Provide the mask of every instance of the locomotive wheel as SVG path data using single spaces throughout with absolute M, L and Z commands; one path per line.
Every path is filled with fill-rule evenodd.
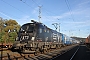
M 44 48 L 43 54 L 44 53 L 46 53 L 48 51 L 47 48 Z
M 61 47 L 61 45 L 57 45 L 57 49 L 60 49 Z
M 34 55 L 35 55 L 35 56 L 39 54 L 40 52 L 39 48 L 36 48 Z
M 26 49 L 22 46 L 19 47 L 20 52 L 24 52 L 25 50 Z
M 39 51 L 42 53 L 44 53 L 44 50 L 42 46 L 40 49 L 39 47 Z

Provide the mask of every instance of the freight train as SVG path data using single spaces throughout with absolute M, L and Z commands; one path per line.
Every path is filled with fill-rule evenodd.
M 65 34 L 57 32 L 58 31 L 49 28 L 45 25 L 39 22 L 37 22 L 33 20 L 32 21 L 31 19 L 32 23 L 27 23 L 21 26 L 20 30 L 19 31 L 18 36 L 15 42 L 12 47 L 14 49 L 19 49 L 21 51 L 25 51 L 25 50 L 37 52 L 38 51 L 42 52 L 46 51 L 50 49 L 61 48 L 63 46 L 67 45 L 76 44 L 75 40 L 76 42 L 76 40 L 65 35 Z
M 86 38 L 85 43 L 88 48 L 90 48 L 90 35 Z

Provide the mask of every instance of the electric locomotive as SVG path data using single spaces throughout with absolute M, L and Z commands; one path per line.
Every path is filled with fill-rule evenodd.
M 75 42 L 76 40 L 65 35 L 65 34 L 58 32 L 55 30 L 49 28 L 45 25 L 39 22 L 37 22 L 33 20 L 30 21 L 33 23 L 27 23 L 22 25 L 19 31 L 18 36 L 12 47 L 12 49 L 17 49 L 21 51 L 22 52 L 24 52 L 28 50 L 29 51 L 31 51 L 31 53 L 36 52 L 44 52 L 50 49 L 54 49 L 59 48 L 63 46 L 75 44 L 77 43 Z
M 14 49 L 19 49 L 21 51 L 29 50 L 30 51 L 36 51 L 34 52 L 38 51 L 43 52 L 49 50 L 47 49 L 56 48 L 60 48 L 62 45 L 61 36 L 62 34 L 56 31 L 49 28 L 43 24 L 39 22 L 37 22 L 33 20 L 30 20 L 34 23 L 27 23 L 21 26 L 20 30 L 19 31 L 18 36 L 15 42 L 12 47 Z

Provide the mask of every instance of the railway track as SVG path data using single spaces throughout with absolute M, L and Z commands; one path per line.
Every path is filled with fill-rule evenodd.
M 67 50 L 61 54 L 60 54 L 50 60 L 60 60 L 58 59 L 65 60 L 73 60 L 75 56 L 76 56 L 78 51 L 80 47 L 80 45 L 76 46 L 73 48 Z
M 50 60 L 51 59 L 52 60 L 57 57 L 63 54 L 73 48 L 78 45 L 79 44 L 75 45 L 64 47 L 60 49 L 52 49 L 48 51 L 50 52 L 42 53 L 44 54 L 39 53 L 35 56 L 34 54 L 24 53 L 13 52 L 9 50 L 7 50 L 3 51 L 5 50 L 1 51 L 0 52 L 0 59 L 3 60 Z M 2 56 L 1 53 L 2 52 Z
M 79 46 L 74 53 L 70 59 L 71 60 L 73 60 L 74 57 L 78 51 L 80 47 L 81 46 Z

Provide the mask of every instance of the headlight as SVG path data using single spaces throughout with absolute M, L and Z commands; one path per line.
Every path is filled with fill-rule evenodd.
M 29 39 L 29 36 L 24 36 L 24 39 Z

